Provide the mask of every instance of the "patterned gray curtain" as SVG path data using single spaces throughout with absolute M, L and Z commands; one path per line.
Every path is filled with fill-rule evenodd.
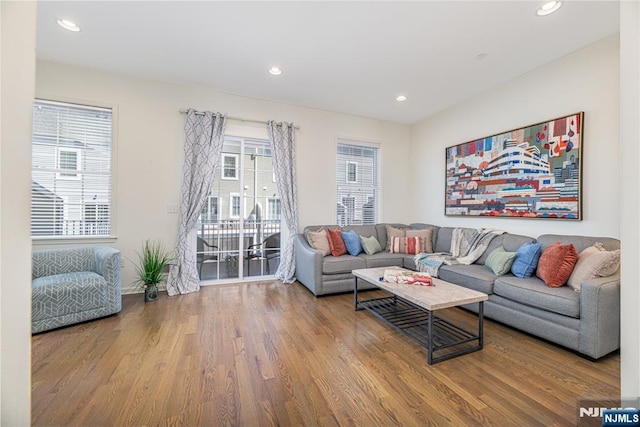
M 167 282 L 167 291 L 169 296 L 193 292 L 200 290 L 200 283 L 196 263 L 196 253 L 195 246 L 197 221 L 211 189 L 214 173 L 220 158 L 224 137 L 225 115 L 210 112 L 198 113 L 193 109 L 189 109 L 186 114 L 185 135 L 185 161 L 183 170 L 182 197 L 180 211 L 179 227 L 175 265 L 171 266 Z
M 281 209 L 289 234 L 288 240 L 282 241 L 281 258 L 275 277 L 286 283 L 291 283 L 295 281 L 294 237 L 298 230 L 297 194 L 296 185 L 294 128 L 292 123 L 269 121 L 267 127 L 273 155 L 274 171 L 276 179 L 276 185 L 281 201 Z

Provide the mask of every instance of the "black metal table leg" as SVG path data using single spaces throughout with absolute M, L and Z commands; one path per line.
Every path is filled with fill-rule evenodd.
M 479 329 L 478 333 L 479 339 L 478 344 L 479 342 L 479 348 L 482 349 L 483 347 L 483 307 L 484 301 L 480 301 L 479 304 L 478 317 L 479 315 Z
M 427 310 L 428 319 L 427 330 L 427 345 L 428 343 L 427 352 L 428 363 L 430 366 L 433 362 L 433 311 Z

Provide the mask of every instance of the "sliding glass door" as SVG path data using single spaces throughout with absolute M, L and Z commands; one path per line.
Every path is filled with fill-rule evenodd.
M 237 279 L 274 275 L 280 260 L 280 199 L 276 189 L 271 152 L 268 141 L 239 138 L 226 138 L 224 143 L 218 170 L 213 178 L 213 186 L 207 202 L 202 210 L 198 232 L 197 262 L 201 281 Z

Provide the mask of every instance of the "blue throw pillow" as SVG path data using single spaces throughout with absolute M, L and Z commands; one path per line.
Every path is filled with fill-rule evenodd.
M 540 243 L 529 242 L 524 244 L 518 248 L 515 259 L 512 264 L 511 271 L 514 276 L 522 278 L 532 277 L 536 269 L 542 252 Z
M 346 248 L 350 255 L 355 256 L 363 252 L 359 236 L 354 230 L 350 230 L 346 232 L 342 232 L 342 237 L 344 241 Z

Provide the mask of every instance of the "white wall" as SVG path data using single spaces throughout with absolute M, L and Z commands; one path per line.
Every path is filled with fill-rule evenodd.
M 231 116 L 262 120 L 293 121 L 301 127 L 297 134 L 297 170 L 300 226 L 335 223 L 335 171 L 336 141 L 338 137 L 380 143 L 382 148 L 382 220 L 408 221 L 412 215 L 405 205 L 410 196 L 407 184 L 411 178 L 407 168 L 401 167 L 409 156 L 409 126 L 220 93 L 207 88 L 166 83 L 124 76 L 48 62 L 37 62 L 36 96 L 40 98 L 111 105 L 117 107 L 116 212 L 117 241 L 109 244 L 121 250 L 126 258 L 135 260 L 135 252 L 146 238 L 161 239 L 173 247 L 177 232 L 177 214 L 167 214 L 167 204 L 179 202 L 179 191 L 182 177 L 184 116 L 178 110 L 189 107 L 226 113 Z M 266 138 L 266 125 L 229 120 L 226 133 L 231 135 Z M 123 288 L 131 282 L 132 264 L 127 262 L 123 278 Z
M 621 150 L 620 163 L 624 178 L 621 183 L 621 194 L 628 195 L 621 198 L 620 213 L 622 244 L 621 280 L 622 278 L 621 297 L 622 324 L 621 333 L 621 395 L 626 398 L 640 397 L 640 315 L 638 309 L 640 305 L 640 294 L 638 282 L 640 275 L 640 227 L 638 216 L 640 209 L 640 188 L 637 184 L 640 180 L 640 150 L 638 146 L 640 142 L 640 8 L 639 2 L 621 2 L 620 43 L 620 64 L 621 68 L 620 81 L 621 127 Z
M 31 366 L 30 352 L 31 334 L 31 241 L 29 236 L 30 186 L 30 172 L 26 166 L 30 164 L 31 148 L 31 117 L 35 78 L 36 2 L 13 2 L 1 1 L 0 5 L 1 25 L 1 86 L 0 141 L 1 145 L 0 178 L 0 342 L 0 426 L 30 426 Z
M 619 43 L 618 34 L 523 75 L 482 95 L 426 119 L 412 126 L 411 145 L 412 165 L 415 175 L 412 180 L 415 205 L 413 220 L 430 222 L 439 225 L 501 228 L 513 233 L 535 236 L 550 233 L 620 237 L 620 232 L 617 212 L 620 202 L 618 188 L 620 180 L 619 154 Z M 449 217 L 444 215 L 445 148 L 454 145 L 501 132 L 573 113 L 585 111 L 584 123 L 582 176 L 583 221 L 576 221 L 494 218 Z

